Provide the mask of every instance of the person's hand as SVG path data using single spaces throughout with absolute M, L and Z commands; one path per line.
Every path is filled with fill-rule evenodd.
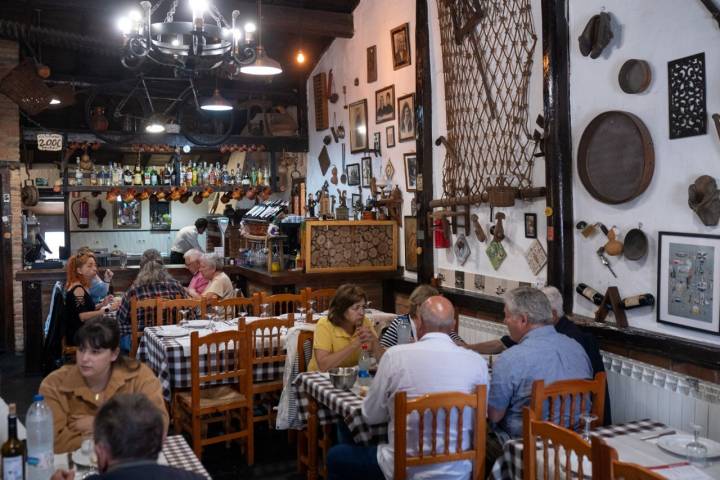
M 356 330 L 356 335 L 359 340 L 361 344 L 369 344 L 372 348 L 377 340 L 377 337 L 373 333 L 369 327 L 365 326 L 361 326 Z
M 108 296 L 104 297 L 102 301 L 98 304 L 97 308 L 102 308 L 108 305 L 112 302 L 114 297 L 111 295 L 106 295 Z
M 54 472 L 50 480 L 74 480 L 75 476 L 75 469 L 67 470 L 59 469 Z
M 70 429 L 78 432 L 84 436 L 90 436 L 93 432 L 93 427 L 94 417 L 90 415 L 71 415 L 69 418 L 69 425 Z
M 114 275 L 114 274 L 110 269 L 106 269 L 103 276 L 105 283 L 110 283 Z

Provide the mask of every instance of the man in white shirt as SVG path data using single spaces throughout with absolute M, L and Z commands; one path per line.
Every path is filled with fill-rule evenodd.
M 419 342 L 394 346 L 385 352 L 362 408 L 364 420 L 369 424 L 388 423 L 388 444 L 366 447 L 349 444 L 338 444 L 330 450 L 327 461 L 329 479 L 394 479 L 394 394 L 399 391 L 406 391 L 409 399 L 430 393 L 455 391 L 471 393 L 477 384 L 487 384 L 489 379 L 487 364 L 479 354 L 458 346 L 448 336 L 454 325 L 454 309 L 449 300 L 440 296 L 429 297 L 417 311 L 417 329 Z M 411 478 L 432 479 L 469 479 L 472 468 L 470 461 L 461 461 L 411 468 L 408 473 Z M 417 413 L 408 418 L 407 438 L 408 455 L 417 455 L 418 429 Z M 464 448 L 470 448 L 471 444 L 474 412 L 467 408 L 464 413 L 462 437 Z M 457 442 L 456 419 L 457 412 L 453 412 L 451 418 L 450 451 L 454 453 Z M 444 417 L 438 418 L 437 447 L 439 451 L 444 450 Z M 425 422 L 426 427 L 424 444 L 427 452 L 432 446 L 428 427 L 432 424 L 428 415 Z
M 200 218 L 195 221 L 194 225 L 185 226 L 178 231 L 175 237 L 171 250 L 170 264 L 184 264 L 184 252 L 194 249 L 204 252 L 199 243 L 198 236 L 204 233 L 208 225 L 208 220 L 204 218 Z

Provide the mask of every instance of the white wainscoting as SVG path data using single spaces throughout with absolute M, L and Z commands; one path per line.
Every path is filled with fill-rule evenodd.
M 611 353 L 602 351 L 606 369 L 612 410 L 613 423 L 621 423 L 637 419 L 650 418 L 662 422 L 678 430 L 690 431 L 690 423 L 696 423 L 703 426 L 703 435 L 720 442 L 720 385 L 704 381 Z M 504 325 L 461 315 L 459 321 L 459 335 L 470 344 L 499 338 L 508 332 Z
M 71 244 L 74 250 L 82 246 L 88 246 L 94 249 L 101 248 L 105 248 L 110 252 L 117 249 L 132 254 L 140 254 L 147 249 L 154 248 L 163 253 L 169 253 L 176 232 L 172 232 L 152 233 L 148 231 L 119 231 L 115 231 L 91 232 L 81 232 L 77 231 L 71 233 Z

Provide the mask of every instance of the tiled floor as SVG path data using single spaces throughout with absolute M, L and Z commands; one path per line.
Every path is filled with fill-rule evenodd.
M 214 480 L 233 480 L 241 478 L 275 480 L 293 480 L 303 478 L 295 473 L 295 445 L 288 442 L 287 432 L 270 430 L 263 424 L 257 424 L 255 439 L 256 461 L 254 467 L 248 467 L 239 453 L 239 448 L 235 443 L 227 450 L 223 443 L 206 449 L 202 461 Z M 43 377 L 28 377 L 24 376 L 24 357 L 2 352 L 0 356 L 0 395 L 7 403 L 16 402 L 22 421 Z

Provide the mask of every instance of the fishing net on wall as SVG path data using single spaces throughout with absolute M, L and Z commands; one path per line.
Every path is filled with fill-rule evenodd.
M 528 92 L 533 56 L 537 41 L 529 0 L 437 0 L 438 5 L 443 61 L 447 123 L 447 153 L 443 168 L 443 197 L 454 197 L 468 186 L 470 195 L 481 195 L 488 192 L 488 187 L 507 186 L 523 189 L 532 187 L 533 157 L 535 142 L 528 129 Z

